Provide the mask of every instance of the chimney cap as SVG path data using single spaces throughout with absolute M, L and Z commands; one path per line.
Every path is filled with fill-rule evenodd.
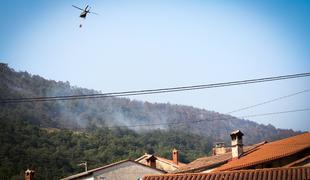
M 231 137 L 236 136 L 243 136 L 244 135 L 240 130 L 236 130 L 232 132 L 231 133 L 230 135 Z
M 178 151 L 175 147 L 173 150 L 173 152 L 177 152 Z
M 28 169 L 24 172 L 34 172 L 36 171 Z
M 33 176 L 35 172 L 36 171 L 28 169 L 25 171 L 25 175 L 28 176 Z

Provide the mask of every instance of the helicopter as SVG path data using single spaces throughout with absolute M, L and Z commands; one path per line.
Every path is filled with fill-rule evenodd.
M 86 19 L 87 14 L 91 13 L 92 14 L 99 15 L 97 13 L 93 12 L 90 11 L 91 7 L 88 5 L 83 9 L 74 5 L 72 5 L 73 7 L 82 11 L 80 15 L 79 16 L 80 18 L 85 19 Z M 80 27 L 81 29 L 82 25 L 81 23 L 79 27 Z

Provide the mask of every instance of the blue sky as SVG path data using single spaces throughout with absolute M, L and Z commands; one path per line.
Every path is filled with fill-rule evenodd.
M 70 1 L 26 0 L 2 0 L 0 8 L 0 61 L 5 62 L 15 69 L 37 74 L 49 79 L 68 81 L 73 85 L 109 92 L 182 86 L 213 83 L 273 76 L 306 72 L 310 72 L 310 1 L 157 1 L 97 1 L 74 0 Z M 310 88 L 310 78 L 243 86 L 156 95 L 139 96 L 132 99 L 175 104 L 182 104 L 217 111 L 223 113 Z M 257 122 L 266 124 L 270 123 L 278 127 L 309 131 L 309 111 L 271 116 L 249 118 Z M 239 116 L 290 110 L 310 107 L 309 92 L 296 96 L 245 111 L 233 115 Z M 83 7 L 88 3 L 98 15 L 90 15 L 83 24 L 83 28 L 77 27 L 81 22 L 79 15 L 79 11 L 71 7 L 72 4 Z

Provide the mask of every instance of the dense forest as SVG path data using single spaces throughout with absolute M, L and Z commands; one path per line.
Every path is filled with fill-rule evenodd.
M 83 131 L 61 130 L 53 128 L 39 128 L 26 122 L 10 119 L 0 118 L 0 137 L 1 141 L 0 156 L 0 179 L 23 179 L 24 172 L 28 167 L 36 171 L 35 179 L 58 179 L 79 172 L 83 172 L 83 168 L 77 165 L 82 161 L 87 161 L 90 169 L 110 163 L 125 159 L 134 159 L 139 157 L 146 153 L 154 153 L 157 155 L 171 159 L 171 151 L 174 147 L 180 150 L 180 160 L 183 162 L 189 162 L 193 160 L 197 157 L 207 155 L 212 145 L 208 138 L 192 134 L 183 133 L 179 131 L 166 131 L 156 130 L 137 134 L 135 131 L 123 128 L 99 128 L 95 126 L 89 126 Z
M 214 141 L 229 141 L 229 133 L 237 128 L 245 133 L 245 144 L 252 144 L 264 140 L 273 140 L 291 136 L 300 132 L 290 130 L 276 129 L 273 125 L 268 126 L 207 110 L 186 106 L 161 103 L 151 103 L 131 100 L 127 98 L 110 98 L 79 100 L 8 104 L 0 103 L 0 136 L 1 140 L 0 155 L 0 179 L 18 179 L 27 167 L 36 169 L 38 179 L 51 179 L 82 171 L 76 164 L 80 161 L 85 160 L 89 162 L 90 168 L 99 166 L 122 159 L 135 158 L 147 152 L 155 153 L 170 159 L 170 152 L 173 147 L 181 150 L 181 161 L 187 162 L 209 153 Z M 0 63 L 0 99 L 31 97 L 88 94 L 101 93 L 97 91 L 71 86 L 69 82 L 58 82 L 51 80 L 47 80 L 37 75 L 32 75 L 27 72 L 17 72 L 6 65 Z M 181 123 L 177 124 L 129 127 L 133 125 L 150 123 Z

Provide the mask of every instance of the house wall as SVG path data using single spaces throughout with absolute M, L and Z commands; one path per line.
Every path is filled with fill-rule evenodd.
M 208 169 L 201 172 L 202 173 L 207 173 L 211 172 L 215 169 L 217 168 L 211 168 L 213 169 Z
M 94 180 L 94 177 L 89 177 L 84 179 L 82 180 Z
M 126 162 L 121 164 L 104 169 L 93 173 L 94 180 L 112 180 L 110 179 L 117 180 L 125 180 L 123 179 L 130 180 L 137 180 L 138 178 L 142 178 L 144 175 L 149 174 L 162 174 L 164 173 L 154 169 L 153 169 L 131 162 Z
M 78 180 L 94 180 L 94 177 L 90 176 L 82 176 L 80 177 L 73 178 L 71 179 Z

